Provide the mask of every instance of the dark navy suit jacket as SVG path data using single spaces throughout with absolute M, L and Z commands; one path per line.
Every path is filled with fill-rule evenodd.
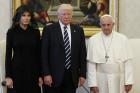
M 64 70 L 65 70 L 64 66 L 65 58 L 65 54 L 63 38 L 59 22 L 55 23 L 45 27 L 42 34 L 42 59 L 43 73 L 44 77 L 46 75 L 51 75 L 52 77 L 54 86 L 56 87 L 60 85 L 62 81 L 64 74 Z M 70 24 L 71 32 L 71 68 L 72 76 L 75 88 L 76 87 L 78 86 L 78 81 L 80 76 L 86 78 L 86 51 L 85 40 L 84 33 L 83 29 L 79 26 L 78 25 Z

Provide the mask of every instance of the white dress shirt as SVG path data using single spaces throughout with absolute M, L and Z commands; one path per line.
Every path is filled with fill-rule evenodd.
M 60 23 L 61 30 L 63 37 L 64 40 L 64 26 L 67 26 L 67 30 L 69 38 L 70 46 L 71 48 L 71 33 L 70 24 L 66 25 L 64 25 L 59 19 L 59 25 Z

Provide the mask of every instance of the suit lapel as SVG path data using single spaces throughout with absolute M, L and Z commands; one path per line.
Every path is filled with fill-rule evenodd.
M 56 30 L 57 34 L 57 39 L 59 44 L 64 48 L 64 44 L 63 37 L 60 25 L 59 23 L 56 24 L 56 28 L 57 32 Z
M 75 43 L 75 39 L 76 39 L 75 35 L 76 29 L 75 31 L 74 25 L 71 24 L 70 26 L 71 28 L 71 53 L 73 53 L 73 49 L 75 44 L 73 43 Z

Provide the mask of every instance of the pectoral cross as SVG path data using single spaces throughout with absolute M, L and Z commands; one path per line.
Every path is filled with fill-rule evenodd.
M 106 62 L 107 62 L 109 57 L 106 53 L 105 58 Z

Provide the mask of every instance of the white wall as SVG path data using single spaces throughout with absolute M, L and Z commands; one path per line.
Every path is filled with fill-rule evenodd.
M 10 19 L 11 15 L 10 8 L 11 8 L 10 1 L 12 0 L 0 0 L 0 40 L 6 39 L 5 38 L 6 32 L 8 29 L 10 25 L 10 21 L 11 17 Z
M 128 37 L 133 38 L 140 38 L 140 11 L 139 13 L 140 9 L 140 1 L 138 0 L 118 0 L 120 1 L 119 6 L 120 6 L 119 9 L 119 31 L 122 33 L 126 34 Z
M 0 43 L 0 93 L 6 93 L 5 90 L 6 92 L 6 87 L 1 86 L 1 82 L 5 80 L 5 51 L 6 45 L 5 44 L 5 40 L 1 40 Z
M 0 61 L 0 65 L 1 69 L 0 69 L 3 75 L 2 76 L 0 72 L 0 81 L 3 81 L 5 76 L 4 74 L 5 72 L 5 68 L 4 70 L 5 65 L 4 61 L 5 55 L 5 43 L 4 45 L 5 41 L 6 33 L 9 27 L 10 27 L 11 11 L 10 13 L 11 8 L 10 1 L 12 0 L 0 0 L 0 58 L 1 56 Z M 1 83 L 0 86 L 0 93 L 4 93 L 2 92 L 7 93 L 5 91 L 5 87 L 1 87 Z

